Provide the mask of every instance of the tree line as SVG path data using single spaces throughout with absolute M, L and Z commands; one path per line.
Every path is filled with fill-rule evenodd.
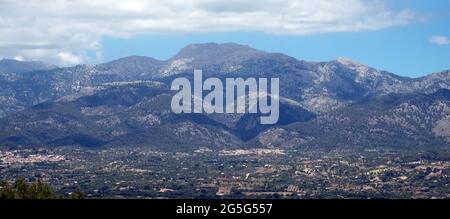
M 56 194 L 49 184 L 43 182 L 39 180 L 31 183 L 27 183 L 25 179 L 21 177 L 17 179 L 14 183 L 10 184 L 5 181 L 0 181 L 0 199 L 61 199 L 66 197 L 64 197 Z M 70 194 L 68 198 L 73 199 L 84 199 L 84 195 L 85 194 L 78 190 Z

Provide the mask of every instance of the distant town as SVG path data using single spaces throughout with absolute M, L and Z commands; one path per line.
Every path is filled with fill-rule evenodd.
M 12 182 L 22 176 L 28 181 L 40 180 L 52 186 L 59 195 L 68 196 L 70 192 L 80 190 L 89 198 L 273 198 L 299 199 L 322 198 L 430 198 L 443 199 L 450 198 L 449 180 L 450 166 L 450 153 L 446 151 L 426 151 L 419 153 L 399 152 L 377 149 L 354 151 L 322 151 L 267 149 L 244 149 L 215 151 L 205 147 L 190 153 L 161 152 L 143 148 L 89 149 L 83 148 L 53 148 L 0 150 L 0 173 L 3 180 Z

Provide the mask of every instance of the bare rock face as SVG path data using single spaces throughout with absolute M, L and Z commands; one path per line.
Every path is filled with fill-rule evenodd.
M 262 133 L 258 136 L 258 140 L 261 144 L 262 146 L 272 148 L 270 147 L 281 148 L 292 148 L 296 147 L 301 146 L 311 140 L 311 139 L 296 132 L 292 131 L 288 131 L 282 128 L 274 128 L 266 131 Z
M 447 142 L 449 142 L 450 144 L 450 117 L 447 116 L 447 117 L 441 120 L 439 120 L 433 128 L 433 132 L 436 136 L 445 138 Z

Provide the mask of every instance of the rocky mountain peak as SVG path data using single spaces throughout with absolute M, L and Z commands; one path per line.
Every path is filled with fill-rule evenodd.
M 358 67 L 359 66 L 368 66 L 357 61 L 344 57 L 340 57 L 336 59 L 337 62 L 343 65 L 348 66 Z
M 164 62 L 153 58 L 142 56 L 129 56 L 127 57 L 121 58 L 107 63 L 98 65 L 97 70 L 113 74 L 125 75 L 128 74 L 134 75 L 139 74 L 149 74 L 156 73 L 161 66 L 162 66 Z
M 57 67 L 55 66 L 37 61 L 20 61 L 13 59 L 4 59 L 0 60 L 0 72 L 3 73 L 21 73 L 30 71 L 41 70 L 47 70 L 52 69 Z
M 225 43 L 221 44 L 213 43 L 206 43 L 204 44 L 192 44 L 187 46 L 180 50 L 178 54 L 174 56 L 171 60 L 188 59 L 192 59 L 197 61 L 208 62 L 223 62 L 232 61 L 243 60 L 266 54 L 265 52 L 252 48 L 246 45 L 242 45 L 233 43 Z
M 341 57 L 336 60 L 338 64 L 349 70 L 354 73 L 357 80 L 357 81 L 368 80 L 366 79 L 372 80 L 376 79 L 381 76 L 383 74 L 379 71 L 366 65 L 348 58 Z
M 148 62 L 162 62 L 160 61 L 150 57 L 142 56 L 128 56 L 110 62 L 105 64 L 125 64 L 134 63 L 138 64 Z

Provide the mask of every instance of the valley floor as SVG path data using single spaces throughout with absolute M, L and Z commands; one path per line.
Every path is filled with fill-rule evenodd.
M 450 155 L 449 151 L 399 152 L 383 150 L 335 151 L 262 149 L 219 151 L 213 151 L 207 148 L 203 148 L 191 153 L 174 153 L 154 151 L 144 148 L 89 149 L 83 148 L 47 148 L 43 149 L 30 149 L 0 150 L 0 180 L 12 181 L 22 176 L 31 182 L 39 179 L 50 184 L 61 195 L 68 196 L 71 191 L 80 190 L 84 192 L 87 198 L 296 198 L 446 198 L 450 198 Z

